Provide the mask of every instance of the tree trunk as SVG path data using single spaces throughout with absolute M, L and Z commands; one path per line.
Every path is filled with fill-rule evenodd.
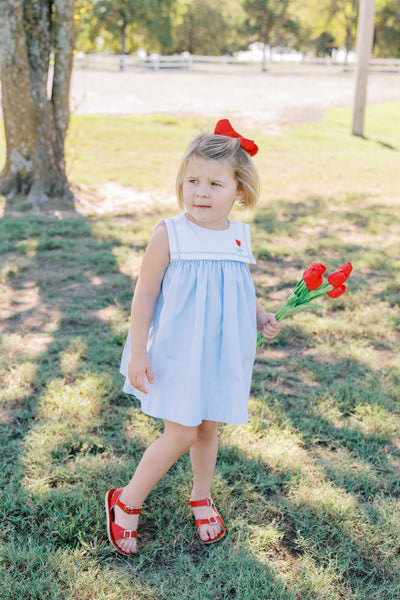
M 269 47 L 266 41 L 265 40 L 263 44 L 262 61 L 262 72 L 266 72 L 267 71 L 266 62 L 266 55 L 267 47 Z
M 19 193 L 26 194 L 33 205 L 39 205 L 51 197 L 72 198 L 65 172 L 64 146 L 69 120 L 69 91 L 73 53 L 73 0 L 0 0 L 0 74 L 2 85 L 2 102 L 7 148 L 6 163 L 0 178 L 0 192 L 10 198 Z M 53 51 L 54 55 L 53 77 L 50 83 L 50 62 Z M 48 92 L 50 86 L 52 91 L 49 99 Z
M 126 34 L 127 24 L 124 20 L 124 22 L 121 28 L 121 55 L 120 66 L 120 70 L 123 71 L 125 70 L 125 65 L 126 45 Z

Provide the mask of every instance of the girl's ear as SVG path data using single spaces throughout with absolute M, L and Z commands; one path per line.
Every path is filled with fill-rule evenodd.
M 236 193 L 236 197 L 235 199 L 239 202 L 243 202 L 243 201 L 245 198 L 246 194 L 243 188 L 238 188 Z

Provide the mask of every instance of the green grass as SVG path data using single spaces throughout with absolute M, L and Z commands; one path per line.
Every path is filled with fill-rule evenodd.
M 4 204 L 0 228 L 0 308 L 1 314 L 0 359 L 0 476 L 2 480 L 0 550 L 0 600 L 160 600 L 400 600 L 400 408 L 400 355 L 400 247 L 400 104 L 392 103 L 368 108 L 366 140 L 349 136 L 349 111 L 331 110 L 322 123 L 298 127 L 271 138 L 253 133 L 261 149 L 256 161 L 264 184 L 261 203 L 244 217 L 250 221 L 257 263 L 253 273 L 259 297 L 268 309 L 276 310 L 309 262 L 324 261 L 329 271 L 349 260 L 355 265 L 346 294 L 315 313 L 301 313 L 287 321 L 280 337 L 260 348 L 254 370 L 248 425 L 220 427 L 221 444 L 213 494 L 228 527 L 228 537 L 215 548 L 198 545 L 188 503 L 190 472 L 188 456 L 182 457 L 149 496 L 142 514 L 139 533 L 140 556 L 128 560 L 113 553 L 106 539 L 102 499 L 107 488 L 127 482 L 145 447 L 160 434 L 160 423 L 143 415 L 136 401 L 122 393 L 118 365 L 126 332 L 135 274 L 152 227 L 164 215 L 160 212 L 85 217 L 77 212 L 31 214 L 23 204 Z M 139 118 L 75 117 L 69 140 L 70 179 L 93 187 L 110 179 L 140 189 L 172 191 L 177 163 L 186 144 L 207 121 L 155 117 Z

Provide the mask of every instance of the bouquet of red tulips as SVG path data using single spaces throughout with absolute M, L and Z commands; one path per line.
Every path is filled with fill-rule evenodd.
M 317 308 L 324 308 L 324 306 L 319 304 L 315 304 L 314 300 L 327 294 L 330 298 L 336 298 L 345 293 L 346 289 L 344 283 L 348 278 L 352 270 L 352 265 L 348 262 L 332 273 L 328 277 L 328 282 L 323 282 L 323 275 L 327 268 L 321 263 L 311 263 L 304 272 L 302 278 L 298 283 L 285 302 L 276 313 L 276 319 L 279 321 L 288 316 L 303 310 Z M 257 338 L 257 349 L 263 339 L 264 339 L 260 331 Z

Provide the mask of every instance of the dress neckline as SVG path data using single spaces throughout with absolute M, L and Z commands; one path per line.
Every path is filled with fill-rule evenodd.
M 189 213 L 184 213 L 183 215 L 186 221 L 195 227 L 200 229 L 204 231 L 218 232 L 222 232 L 227 231 L 231 228 L 231 222 L 229 218 L 227 218 L 228 224 L 227 228 L 221 229 L 215 229 L 201 226 L 196 223 L 190 219 L 189 219 L 187 215 Z

